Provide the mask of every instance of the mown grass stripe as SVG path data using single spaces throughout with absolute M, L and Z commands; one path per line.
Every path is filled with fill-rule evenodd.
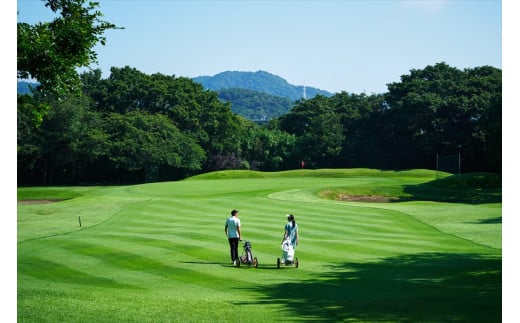
M 428 201 L 371 204 L 331 201 L 317 196 L 318 191 L 333 187 L 386 192 L 398 186 L 421 184 L 435 179 L 435 172 L 336 171 L 324 171 L 254 174 L 255 178 L 247 178 L 247 172 L 238 172 L 242 178 L 208 179 L 201 177 L 188 181 L 80 190 L 82 195 L 63 203 L 35 206 L 20 205 L 18 212 L 18 321 L 115 321 L 119 322 L 178 321 L 247 321 L 347 320 L 352 321 L 443 321 L 451 317 L 461 321 L 500 321 L 501 238 L 500 203 L 484 204 L 441 203 Z M 231 268 L 228 243 L 224 233 L 224 221 L 233 207 L 239 209 L 245 239 L 252 241 L 254 254 L 259 260 L 259 267 Z M 300 268 L 284 267 L 276 270 L 276 259 L 282 252 L 280 245 L 287 213 L 295 214 L 302 236 L 295 255 L 300 259 Z M 80 214 L 86 225 L 80 229 L 74 222 Z M 70 188 L 55 188 L 52 192 L 64 190 L 78 191 Z M 218 173 L 225 177 L 231 173 Z

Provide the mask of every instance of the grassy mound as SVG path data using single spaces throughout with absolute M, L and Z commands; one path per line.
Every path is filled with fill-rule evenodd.
M 65 200 L 74 198 L 82 196 L 84 189 L 78 189 L 70 188 L 66 189 L 62 188 L 36 187 L 26 187 L 28 188 L 19 189 L 17 193 L 17 197 L 18 201 L 33 200 Z
M 385 185 L 337 187 L 325 189 L 319 193 L 320 196 L 328 199 L 354 201 L 395 202 L 412 201 L 431 201 L 446 202 L 469 203 L 495 203 L 501 201 L 501 177 L 495 174 L 479 173 L 467 174 L 453 175 L 422 183 L 386 186 Z
M 436 176 L 444 178 L 450 175 L 449 173 L 439 172 L 421 169 L 414 170 L 392 171 L 386 171 L 373 169 L 359 168 L 355 168 L 353 169 L 318 169 L 314 170 L 310 169 L 304 169 L 274 172 L 263 172 L 247 170 L 231 170 L 217 171 L 203 174 L 192 177 L 186 180 L 209 179 L 226 179 L 249 178 L 296 178 L 307 177 L 330 178 L 366 177 L 398 177 L 431 178 Z

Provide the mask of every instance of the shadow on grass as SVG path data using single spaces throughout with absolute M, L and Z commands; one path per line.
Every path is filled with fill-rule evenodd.
M 233 268 L 237 267 L 232 264 L 227 262 L 220 262 L 200 261 L 178 261 L 181 263 L 187 264 L 206 265 L 211 265 L 211 266 L 215 265 L 219 265 L 222 267 L 226 267 Z M 254 266 L 250 265 L 243 264 L 238 268 L 255 268 Z
M 480 224 L 495 224 L 502 223 L 502 217 L 495 217 L 497 218 L 483 219 L 482 219 L 475 223 Z
M 192 264 L 209 265 L 217 265 L 228 266 L 226 265 L 232 266 L 232 265 L 227 263 L 221 262 L 202 261 L 178 261 L 181 263 Z
M 501 271 L 501 258 L 487 258 L 472 254 L 429 253 L 388 258 L 376 263 L 347 263 L 332 265 L 330 270 L 310 281 L 288 281 L 281 284 L 255 287 L 253 291 L 262 295 L 259 304 L 286 304 L 287 316 L 303 320 L 391 322 L 501 322 Z
M 407 197 L 403 197 L 392 201 L 396 202 L 422 200 L 445 202 L 474 204 L 495 203 L 500 203 L 502 200 L 501 179 L 498 175 L 483 173 L 477 173 L 473 174 L 459 174 L 417 185 L 408 185 L 404 186 L 404 193 L 411 195 Z

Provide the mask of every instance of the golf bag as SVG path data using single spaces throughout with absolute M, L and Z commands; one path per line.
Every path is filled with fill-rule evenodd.
M 282 252 L 283 250 L 282 257 L 282 263 L 293 262 L 294 260 L 294 250 L 292 246 L 291 242 L 289 238 L 288 238 L 284 240 L 282 244 Z
M 248 240 L 244 241 L 243 254 L 239 258 L 237 262 L 236 261 L 236 266 L 239 267 L 241 263 L 245 264 L 249 266 L 252 265 L 256 268 L 258 267 L 258 260 L 255 256 L 254 258 L 252 252 L 251 244 Z
M 252 249 L 251 246 L 250 242 L 246 240 L 244 243 L 244 248 L 243 246 L 244 253 L 240 258 L 241 262 L 245 264 L 253 264 L 254 261 L 251 249 Z

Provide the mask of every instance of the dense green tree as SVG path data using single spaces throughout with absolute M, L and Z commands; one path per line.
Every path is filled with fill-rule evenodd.
M 460 70 L 442 63 L 419 70 L 411 70 L 409 75 L 403 75 L 400 82 L 389 84 L 389 92 L 383 95 L 358 95 L 341 92 L 329 98 L 320 97 L 299 101 L 289 113 L 279 118 L 279 128 L 296 136 L 294 156 L 310 160 L 307 164 L 316 167 L 370 167 L 388 169 L 419 168 L 435 168 L 435 154 L 449 155 L 461 152 L 463 171 L 501 171 L 501 70 L 489 66 Z
M 192 171 L 196 171 L 201 169 L 206 156 L 201 147 L 191 138 L 183 133 L 166 117 L 160 114 L 151 114 L 135 110 L 124 114 L 116 113 L 111 113 L 104 118 L 102 127 L 107 135 L 107 139 L 104 143 L 106 147 L 106 157 L 113 164 L 113 168 L 117 171 L 132 172 L 143 174 L 142 181 L 157 181 L 160 177 L 160 170 L 167 167 Z
M 206 152 L 208 156 L 233 154 L 239 150 L 242 131 L 240 127 L 239 116 L 232 113 L 230 105 L 221 102 L 215 92 L 204 90 L 202 86 L 188 78 L 163 75 L 159 73 L 149 75 L 127 66 L 123 68 L 112 68 L 110 77 L 103 81 L 99 72 L 95 71 L 83 74 L 82 79 L 85 85 L 84 92 L 93 98 L 97 111 L 106 112 L 126 113 L 132 111 L 143 111 L 153 114 L 160 113 L 168 117 L 178 129 L 196 141 Z M 207 164 L 205 169 L 211 169 L 211 165 Z
M 62 96 L 59 100 L 54 96 L 49 96 L 42 99 L 38 95 L 35 97 L 25 96 L 25 100 L 19 100 L 18 112 L 19 116 L 18 133 L 18 177 L 20 183 L 35 182 L 43 184 L 70 183 L 81 180 L 87 180 L 84 173 L 89 164 L 105 152 L 102 145 L 107 139 L 99 128 L 100 116 L 90 111 L 88 97 L 73 95 Z M 44 119 L 40 127 L 36 128 L 31 124 L 19 122 L 32 114 L 32 110 L 23 108 L 29 99 L 34 101 L 39 100 L 53 106 Z
M 278 117 L 288 112 L 293 105 L 294 101 L 288 98 L 276 96 L 261 92 L 246 89 L 232 88 L 227 89 L 222 89 L 217 91 L 219 99 L 225 102 L 230 102 L 232 111 L 250 120 L 257 120 L 266 121 L 276 117 Z
M 23 137 L 29 134 L 33 129 L 31 128 L 36 128 L 40 126 L 46 113 L 48 112 L 49 106 L 47 105 L 40 104 L 38 100 L 33 97 L 33 95 L 27 94 L 17 95 L 17 100 L 18 130 L 18 139 L 24 139 Z
M 468 170 L 483 170 L 497 172 L 501 171 L 502 157 L 502 73 L 499 69 L 488 66 L 483 66 L 465 70 L 467 77 L 467 91 L 464 96 L 468 97 L 467 107 L 468 113 L 471 123 L 475 127 L 472 128 L 473 148 L 474 149 L 467 154 L 466 163 L 470 165 Z
M 41 155 L 41 141 L 39 135 L 38 129 L 35 124 L 41 125 L 43 118 L 42 114 L 37 112 L 35 113 L 40 105 L 36 99 L 31 95 L 18 95 L 17 100 L 17 160 L 18 164 L 17 169 L 19 174 L 25 173 L 26 178 L 30 177 L 29 173 L 32 173 L 35 167 L 35 164 Z
M 331 105 L 336 114 L 338 114 L 344 130 L 344 139 L 341 155 L 338 157 L 336 167 L 366 167 L 381 168 L 382 166 L 381 161 L 385 158 L 381 158 L 380 139 L 383 135 L 380 129 L 381 122 L 380 121 L 384 108 L 384 95 L 350 94 L 344 91 L 333 96 L 329 100 Z
M 245 159 L 247 159 L 251 169 L 267 171 L 273 171 L 290 168 L 294 167 L 297 163 L 294 159 L 293 154 L 296 138 L 295 136 L 278 129 L 272 129 L 266 126 L 260 126 L 248 121 L 244 125 L 246 132 L 243 137 L 242 146 L 242 153 Z
M 38 97 L 27 96 L 19 101 L 18 132 L 18 172 L 20 184 L 61 184 L 102 182 L 106 183 L 156 181 L 162 179 L 176 179 L 194 173 L 200 172 L 206 160 L 206 155 L 202 148 L 188 135 L 181 132 L 168 117 L 158 113 L 154 114 L 136 110 L 125 113 L 101 113 L 91 110 L 91 101 L 87 96 L 68 95 L 58 99 L 44 99 L 53 107 L 45 117 L 40 128 L 36 128 L 26 121 L 31 118 L 31 110 L 19 107 L 32 104 Z
M 224 154 L 231 154 L 240 150 L 240 145 L 245 132 L 242 126 L 244 120 L 245 119 L 231 112 L 231 107 L 229 103 L 225 104 L 221 103 L 218 99 L 216 92 L 210 91 L 205 91 L 201 98 L 201 106 L 198 121 L 204 133 L 207 137 L 207 143 L 202 142 L 201 146 L 211 155 Z
M 389 92 L 383 95 L 359 95 L 342 92 L 331 97 L 317 96 L 312 99 L 298 101 L 288 113 L 261 126 L 233 113 L 229 103 L 223 103 L 214 91 L 207 91 L 190 79 L 158 74 L 148 75 L 129 67 L 112 69 L 111 77 L 102 80 L 99 69 L 82 74 L 83 94 L 73 93 L 58 95 L 40 92 L 18 96 L 18 184 L 127 183 L 178 179 L 201 172 L 222 169 L 253 169 L 273 171 L 298 167 L 302 159 L 308 167 L 370 167 L 386 169 L 421 168 L 435 168 L 435 153 L 443 154 L 462 153 L 463 171 L 501 171 L 501 70 L 487 66 L 462 70 L 441 63 L 401 76 L 401 82 L 389 84 Z M 47 115 L 37 112 L 37 106 L 52 106 Z
M 344 133 L 343 126 L 340 121 L 340 117 L 334 110 L 328 98 L 320 95 L 318 95 L 312 99 L 298 101 L 288 114 L 281 117 L 280 122 L 281 130 L 285 131 L 296 136 L 295 151 L 295 157 L 305 161 L 308 166 L 315 167 L 330 167 L 341 152 L 343 143 L 345 138 Z
M 96 9 L 100 3 L 94 2 L 86 2 L 86 0 L 45 0 L 45 6 L 60 15 L 50 22 L 42 22 L 32 25 L 23 22 L 17 23 L 17 77 L 21 79 L 36 79 L 40 84 L 40 91 L 52 93 L 60 93 L 80 90 L 80 84 L 76 68 L 86 67 L 97 61 L 97 54 L 93 49 L 96 44 L 100 43 L 104 46 L 106 39 L 103 35 L 106 30 L 117 28 L 114 24 L 102 20 L 103 14 Z
M 385 125 L 386 132 L 393 147 L 388 146 L 393 165 L 403 168 L 411 167 L 434 168 L 435 154 L 446 154 L 461 153 L 465 170 L 470 171 L 483 170 L 483 163 L 486 159 L 484 148 L 489 141 L 499 141 L 488 125 L 499 126 L 501 98 L 501 71 L 491 67 L 459 70 L 444 63 L 440 63 L 420 70 L 411 70 L 409 75 L 403 75 L 399 83 L 388 84 L 389 91 L 386 96 L 390 109 Z

